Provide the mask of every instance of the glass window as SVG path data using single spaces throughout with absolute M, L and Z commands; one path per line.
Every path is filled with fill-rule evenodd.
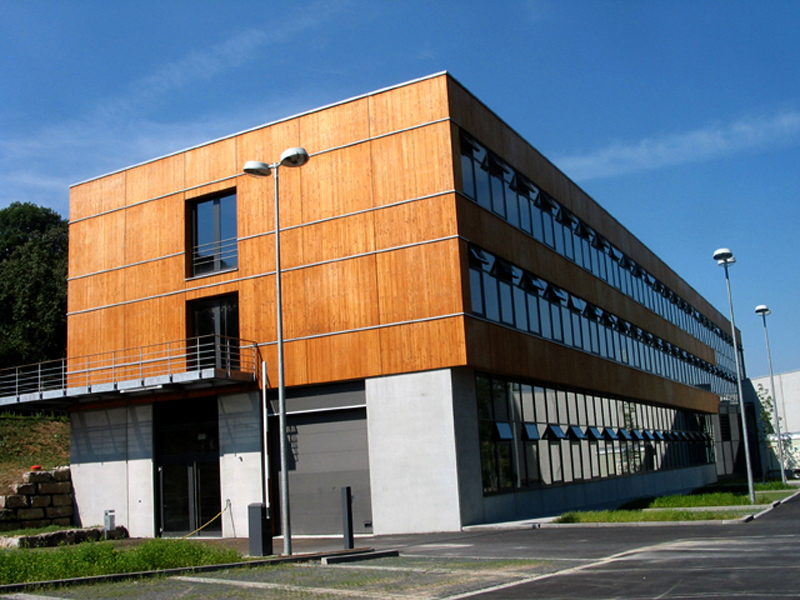
M 195 276 L 238 268 L 237 218 L 236 193 L 228 194 L 198 201 L 190 205 L 190 216 L 192 224 L 191 257 L 190 275 Z
M 500 321 L 500 308 L 498 292 L 498 282 L 489 272 L 483 272 L 484 308 L 486 318 L 495 321 Z
M 239 371 L 239 317 L 238 294 L 233 294 L 191 301 L 187 304 L 188 326 L 187 355 L 192 369 L 214 368 Z
M 482 276 L 481 271 L 475 268 L 470 268 L 470 283 L 472 307 L 473 312 L 480 315 L 484 315 L 483 291 L 482 286 Z
M 463 188 L 464 194 L 474 200 L 475 198 L 474 163 L 472 157 L 462 154 L 461 159 L 462 168 Z M 462 144 L 462 152 L 463 150 L 463 142 Z
M 514 296 L 513 300 L 515 315 L 515 327 L 522 330 L 528 330 L 527 300 L 525 292 L 520 287 L 514 286 L 513 293 Z

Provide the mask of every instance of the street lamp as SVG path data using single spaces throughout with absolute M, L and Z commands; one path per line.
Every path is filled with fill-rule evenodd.
M 730 312 L 735 364 L 736 368 L 739 403 L 739 409 L 742 426 L 742 432 L 744 441 L 745 457 L 749 493 L 751 504 L 755 504 L 755 494 L 751 464 L 746 416 L 744 405 L 744 399 L 741 369 L 740 365 L 733 305 L 728 267 L 736 262 L 732 252 L 727 248 L 720 248 L 714 252 L 713 258 L 724 268 L 726 281 Z
M 288 450 L 285 395 L 283 321 L 281 287 L 279 206 L 279 166 L 300 167 L 308 162 L 309 156 L 305 149 L 297 147 L 287 149 L 281 154 L 278 162 L 271 164 L 258 161 L 247 161 L 243 168 L 245 174 L 264 177 L 272 175 L 274 180 L 275 245 L 276 329 L 278 382 L 279 428 L 281 483 L 281 528 L 283 535 L 283 555 L 292 555 L 289 502 L 288 471 Z M 266 405 L 265 407 L 264 417 L 266 421 Z
M 784 461 L 778 408 L 777 393 L 774 381 L 773 367 L 772 363 L 766 316 L 771 313 L 770 309 L 765 305 L 760 305 L 755 308 L 755 312 L 762 317 L 763 322 L 770 375 L 770 384 L 772 392 L 772 397 L 774 405 L 774 418 L 775 430 L 777 437 L 778 455 L 781 475 L 781 479 L 784 485 L 787 484 L 784 466 Z

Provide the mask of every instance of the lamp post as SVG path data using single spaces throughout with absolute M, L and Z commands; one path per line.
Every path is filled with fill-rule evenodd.
M 724 268 L 726 281 L 729 304 L 733 342 L 734 356 L 736 369 L 740 416 L 742 425 L 742 433 L 744 442 L 746 469 L 748 482 L 748 488 L 751 504 L 755 504 L 755 495 L 750 455 L 748 432 L 744 402 L 742 379 L 737 339 L 731 288 L 728 269 L 730 265 L 736 262 L 732 252 L 727 248 L 720 248 L 714 252 L 713 258 Z
M 243 168 L 245 174 L 264 177 L 272 175 L 274 180 L 275 250 L 276 328 L 278 384 L 280 461 L 281 475 L 281 528 L 283 535 L 283 555 L 292 555 L 288 476 L 288 449 L 285 394 L 283 320 L 281 288 L 279 198 L 279 166 L 299 167 L 308 162 L 309 156 L 305 149 L 296 147 L 287 149 L 281 154 L 278 162 L 271 164 L 258 161 L 247 161 Z
M 775 430 L 777 437 L 778 454 L 781 477 L 784 486 L 787 482 L 785 473 L 780 424 L 778 409 L 778 403 L 774 378 L 767 324 L 766 317 L 771 312 L 767 305 L 760 305 L 755 308 L 755 312 L 762 317 L 763 322 L 770 375 L 770 383 L 774 405 L 774 420 Z

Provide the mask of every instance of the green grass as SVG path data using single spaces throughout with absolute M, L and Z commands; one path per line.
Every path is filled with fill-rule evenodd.
M 0 551 L 0 584 L 36 582 L 100 575 L 135 572 L 214 564 L 224 564 L 242 561 L 241 555 L 231 548 L 214 548 L 204 544 L 186 540 L 151 539 L 138 546 L 125 550 L 115 548 L 111 542 L 94 542 L 71 546 L 64 546 L 51 550 L 18 549 Z
M 706 493 L 683 495 L 675 495 L 656 498 L 651 501 L 647 508 L 681 508 L 723 506 L 750 505 L 750 500 L 749 495 L 730 492 L 712 492 Z M 758 495 L 756 498 L 756 504 L 768 504 L 772 502 L 771 495 Z
M 12 484 L 21 482 L 22 473 L 29 470 L 32 465 L 39 465 L 46 469 L 70 464 L 69 417 L 57 415 L 21 415 L 0 413 L 0 494 L 9 493 L 9 488 Z
M 699 521 L 729 519 L 736 519 L 742 516 L 741 512 L 733 511 L 694 511 L 669 509 L 650 512 L 646 512 L 639 510 L 576 511 L 564 513 L 553 522 L 558 523 L 595 523 L 599 522 L 608 523 L 649 522 L 666 521 Z

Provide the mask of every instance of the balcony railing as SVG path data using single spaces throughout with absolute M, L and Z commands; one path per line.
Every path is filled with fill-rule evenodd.
M 158 344 L 64 359 L 0 370 L 0 406 L 25 402 L 99 393 L 133 391 L 171 384 L 189 383 L 204 380 L 255 380 L 260 359 L 257 344 L 214 334 Z

